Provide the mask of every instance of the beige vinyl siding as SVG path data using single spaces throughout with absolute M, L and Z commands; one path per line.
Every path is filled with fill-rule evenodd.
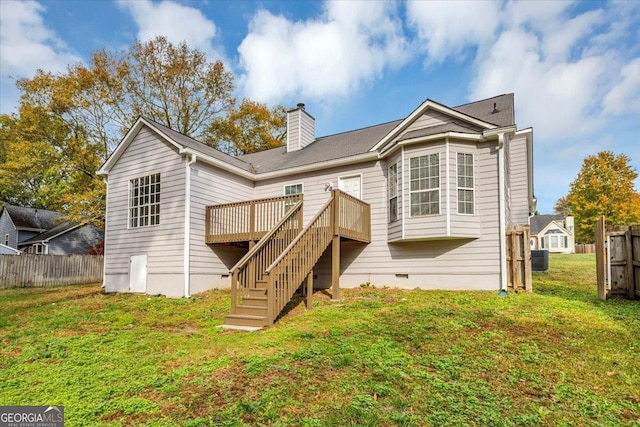
M 108 178 L 108 201 L 106 215 L 106 226 L 108 237 L 105 247 L 105 274 L 128 274 L 130 255 L 148 254 L 148 275 L 159 274 L 183 273 L 184 204 L 185 170 L 183 157 L 178 154 L 177 149 L 159 137 L 147 127 L 143 127 L 110 172 Z M 160 225 L 128 229 L 128 197 L 130 179 L 160 173 L 161 177 L 160 212 Z
M 295 151 L 303 148 L 311 143 L 315 140 L 315 126 L 314 119 L 301 109 L 297 109 L 288 113 L 287 136 L 287 151 Z
M 428 110 L 422 115 L 418 118 L 406 129 L 405 133 L 415 130 L 438 125 L 453 121 L 451 117 L 436 111 Z
M 209 287 L 226 285 L 227 280 L 223 281 L 221 276 L 227 275 L 230 269 L 244 254 L 247 250 L 220 245 L 206 245 L 205 240 L 205 228 L 206 206 L 249 200 L 253 199 L 253 182 L 247 179 L 236 176 L 207 164 L 199 162 L 191 166 L 191 218 L 190 241 L 190 269 L 191 275 L 210 275 L 207 279 L 210 283 Z
M 287 130 L 287 152 L 295 151 L 300 149 L 299 124 L 298 115 L 301 113 L 298 111 L 288 113 Z
M 509 156 L 510 208 L 510 220 L 512 224 L 529 224 L 529 218 L 528 196 L 527 153 L 527 140 L 525 135 L 518 135 L 508 143 L 509 147 Z
M 324 191 L 326 183 L 333 182 L 337 186 L 337 177 L 362 173 L 363 200 L 371 205 L 372 240 L 370 244 L 355 242 L 341 242 L 341 286 L 348 287 L 369 281 L 376 285 L 434 288 L 458 288 L 499 289 L 499 235 L 497 207 L 480 207 L 490 216 L 479 218 L 480 237 L 475 239 L 438 240 L 414 242 L 388 243 L 388 226 L 386 182 L 387 162 L 369 162 L 353 166 L 329 169 L 320 173 L 292 175 L 285 180 L 278 179 L 256 183 L 255 198 L 279 196 L 284 184 L 303 182 L 305 191 L 305 225 L 329 198 L 329 193 Z M 482 193 L 482 203 L 497 203 L 497 157 L 495 151 L 489 148 L 491 144 L 484 144 L 478 148 L 483 155 L 478 158 L 478 173 L 488 174 L 479 183 L 478 194 Z M 331 275 L 330 248 L 320 260 L 314 270 L 316 287 L 325 287 L 329 285 Z M 396 278 L 395 274 L 409 274 L 409 279 Z M 405 191 L 408 191 L 408 180 L 405 176 Z M 403 209 L 408 216 L 408 208 Z M 404 153 L 407 160 L 410 154 Z

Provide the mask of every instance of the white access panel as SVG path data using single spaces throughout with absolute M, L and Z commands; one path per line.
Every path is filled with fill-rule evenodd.
M 130 269 L 129 273 L 130 279 L 130 292 L 142 293 L 146 293 L 147 281 L 147 255 L 134 255 L 130 257 Z

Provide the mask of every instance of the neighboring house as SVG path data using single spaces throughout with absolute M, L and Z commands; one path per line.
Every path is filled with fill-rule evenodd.
M 573 253 L 575 245 L 574 228 L 574 220 L 573 216 L 565 216 L 558 214 L 556 215 L 536 215 L 530 218 L 530 247 L 535 250 L 544 249 L 554 253 Z
M 533 194 L 532 129 L 516 129 L 513 94 L 507 94 L 451 108 L 428 99 L 404 119 L 325 137 L 315 137 L 315 119 L 300 105 L 288 112 L 286 146 L 234 158 L 146 118 L 139 118 L 98 173 L 107 180 L 107 195 L 104 286 L 107 292 L 137 291 L 179 297 L 230 284 L 247 277 L 241 274 L 230 274 L 230 270 L 280 218 L 276 212 L 288 215 L 298 209 L 296 194 L 302 194 L 303 224 L 313 227 L 310 221 L 337 198 L 331 224 L 315 230 L 319 233 L 333 226 L 330 241 L 317 237 L 313 256 L 306 252 L 293 263 L 319 287 L 353 287 L 365 283 L 408 288 L 506 290 L 505 232 L 509 224 L 526 224 L 536 205 Z M 262 260 L 252 286 L 265 286 L 262 274 L 272 261 L 281 262 L 292 254 L 303 239 L 299 239 L 286 252 L 282 246 L 271 251 L 281 258 Z M 240 264 L 265 245 L 263 240 Z M 352 195 L 346 197 L 335 188 Z M 300 284 L 297 276 L 293 288 Z
M 21 252 L 16 249 L 10 247 L 6 245 L 0 243 L 0 255 L 20 255 Z
M 11 248 L 27 253 L 57 255 L 88 254 L 93 246 L 104 240 L 104 232 L 91 224 L 79 224 L 62 221 L 63 215 L 54 211 L 16 206 L 5 203 L 0 218 L 0 235 L 4 239 L 2 243 Z

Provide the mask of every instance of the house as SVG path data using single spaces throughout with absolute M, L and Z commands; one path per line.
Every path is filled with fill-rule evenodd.
M 149 119 L 139 118 L 98 173 L 106 178 L 107 193 L 104 285 L 107 292 L 142 292 L 180 297 L 219 287 L 232 287 L 232 315 L 238 323 L 263 322 L 258 306 L 267 305 L 266 325 L 272 322 L 301 283 L 318 288 L 332 288 L 336 297 L 340 287 L 354 287 L 364 283 L 410 288 L 498 290 L 507 288 L 505 233 L 510 224 L 527 224 L 535 207 L 533 188 L 532 128 L 516 129 L 513 94 L 506 94 L 452 108 L 428 99 L 403 119 L 324 137 L 315 137 L 315 120 L 301 104 L 287 112 L 287 145 L 258 153 L 231 157 Z
M 49 210 L 21 207 L 5 203 L 0 216 L 0 236 L 4 236 L 2 243 L 6 246 L 15 250 L 27 253 L 57 255 L 88 254 L 93 246 L 103 241 L 105 232 L 90 224 L 80 224 L 64 221 L 61 213 Z
M 545 249 L 552 253 L 573 253 L 575 245 L 574 224 L 574 220 L 573 216 L 566 216 L 558 214 L 556 215 L 536 215 L 530 218 L 530 248 L 536 250 Z

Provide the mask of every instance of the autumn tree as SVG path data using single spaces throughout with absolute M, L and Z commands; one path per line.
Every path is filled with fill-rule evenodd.
M 126 51 L 114 53 L 104 50 L 93 53 L 88 64 L 71 64 L 66 73 L 56 75 L 39 70 L 33 78 L 18 80 L 17 85 L 22 93 L 18 114 L 0 116 L 0 197 L 18 204 L 66 211 L 71 219 L 95 220 L 104 216 L 104 184 L 95 172 L 140 115 L 144 116 L 189 136 L 233 154 L 255 151 L 281 144 L 284 133 L 284 113 L 281 107 L 270 109 L 263 105 L 246 100 L 237 107 L 233 92 L 233 75 L 225 69 L 221 61 L 209 62 L 204 53 L 190 48 L 184 43 L 174 45 L 161 36 L 146 42 L 136 42 Z
M 244 99 L 240 105 L 232 110 L 227 116 L 215 119 L 211 124 L 208 130 L 207 141 L 213 147 L 232 155 L 238 155 L 261 151 L 283 145 L 286 134 L 286 110 L 281 106 L 270 108 L 264 104 L 246 99 Z
M 569 207 L 574 216 L 576 224 L 576 240 L 580 242 L 594 242 L 594 225 L 603 214 L 610 225 L 640 223 L 640 194 L 634 189 L 634 181 L 638 175 L 637 171 L 631 166 L 631 159 L 623 154 L 616 155 L 608 150 L 585 158 L 580 172 L 570 186 L 570 190 L 564 201 L 560 199 L 556 206 L 562 205 Z

